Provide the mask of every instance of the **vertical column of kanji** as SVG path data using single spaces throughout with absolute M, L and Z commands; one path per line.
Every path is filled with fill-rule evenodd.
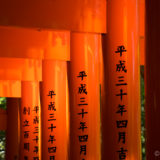
M 66 88 L 67 68 L 66 63 L 65 61 L 53 60 L 43 60 L 42 71 L 42 75 L 43 79 L 42 84 L 42 92 L 41 96 L 42 104 L 42 151 L 43 149 L 42 155 L 42 159 L 51 160 L 67 160 L 67 142 L 68 144 L 67 135 L 67 130 L 66 125 L 67 127 L 66 108 Z
M 20 159 L 23 160 L 31 160 L 29 159 L 36 160 L 41 160 L 41 153 L 40 128 L 40 109 L 39 90 L 39 82 L 23 81 L 22 84 L 22 96 L 21 100 L 20 119 L 21 122 L 20 127 Z
M 160 158 L 160 106 L 160 74 L 159 70 L 160 56 L 160 46 L 159 48 L 160 40 L 160 22 L 159 18 L 160 12 L 160 1 L 156 0 L 152 1 L 146 0 L 146 27 L 146 48 L 145 71 L 145 91 L 146 99 L 145 106 L 146 114 L 145 112 L 146 118 L 146 159 L 149 160 L 159 160 Z
M 114 160 L 141 160 L 140 121 L 140 89 L 139 70 L 138 47 L 138 26 L 137 11 L 138 9 L 137 4 L 137 0 L 108 0 L 108 6 L 107 10 L 108 20 L 108 33 L 103 38 L 104 67 L 105 73 L 105 84 L 106 96 L 105 98 L 106 102 L 106 106 L 102 106 L 102 159 L 106 160 L 106 158 Z
M 101 160 L 100 147 L 100 104 L 99 97 L 100 99 L 99 80 L 99 69 L 98 71 L 99 65 L 99 41 L 101 36 L 97 34 L 81 33 L 71 33 L 71 59 L 69 67 L 69 79 L 70 101 L 70 160 Z

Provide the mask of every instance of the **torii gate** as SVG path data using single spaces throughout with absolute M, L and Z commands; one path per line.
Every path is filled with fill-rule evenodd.
M 108 0 L 106 5 L 106 0 L 94 0 L 80 1 L 66 0 L 52 1 L 47 0 L 35 1 L 23 1 L 17 0 L 13 2 L 7 1 L 1 1 L 0 10 L 0 74 L 1 97 L 16 97 L 21 98 L 21 102 L 15 99 L 8 99 L 8 122 L 18 116 L 18 108 L 20 104 L 19 116 L 20 121 L 16 120 L 17 129 L 14 131 L 12 123 L 8 123 L 6 154 L 6 160 L 12 160 L 16 154 L 20 160 L 32 159 L 37 160 L 43 159 L 52 160 L 97 160 L 116 159 L 141 160 L 140 137 L 140 131 L 139 72 L 138 49 L 139 38 L 137 13 L 138 15 L 137 0 L 120 1 L 116 0 Z M 100 114 L 100 83 L 102 87 L 102 102 L 101 109 L 102 120 Z M 123 107 L 124 114 L 117 109 L 118 106 Z M 106 34 L 103 38 L 103 47 L 102 49 L 101 33 Z M 14 115 L 12 111 L 13 107 L 17 109 Z M 12 139 L 12 131 L 17 138 Z M 16 150 L 12 150 L 14 144 L 16 144 Z M 137 82 L 133 82 L 136 76 Z M 102 66 L 102 60 L 104 64 L 104 69 Z M 101 128 L 102 130 L 102 140 L 101 137 Z M 120 53 L 125 51 L 124 55 Z M 135 93 L 138 95 L 134 98 Z

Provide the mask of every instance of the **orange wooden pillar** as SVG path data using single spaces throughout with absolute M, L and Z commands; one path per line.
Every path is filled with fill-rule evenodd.
M 105 79 L 105 98 L 106 102 L 105 106 L 102 106 L 102 159 L 104 160 L 108 159 L 115 160 L 141 160 L 141 137 L 140 124 L 141 126 L 140 117 L 140 92 L 139 67 L 138 44 L 138 33 L 137 0 L 108 0 L 107 8 L 108 28 L 108 34 L 103 37 L 103 44 Z
M 71 60 L 69 64 L 69 80 L 70 102 L 70 156 L 70 160 L 101 160 L 100 145 L 101 141 L 100 128 L 100 99 L 99 76 L 99 42 L 101 37 L 99 34 L 85 33 L 80 33 L 73 32 L 71 35 Z
M 55 159 L 60 160 L 67 160 L 67 142 L 68 144 L 67 136 L 66 119 L 67 121 L 66 114 L 66 72 L 66 62 L 64 61 L 48 60 L 44 60 L 43 63 L 43 68 L 42 72 L 43 72 L 42 93 L 41 97 L 42 101 L 42 154 L 42 159 L 55 160 Z
M 19 113 L 18 115 L 19 109 L 18 98 L 22 97 L 21 96 L 21 80 L 30 80 L 30 81 L 34 80 L 41 79 L 40 74 L 41 76 L 41 65 L 40 60 L 35 60 L 12 58 L 0 58 L 0 88 L 0 95 L 4 96 L 5 97 L 13 97 L 9 99 L 7 99 L 7 120 L 6 141 L 6 160 L 15 159 L 21 159 L 24 152 L 24 142 L 21 137 L 21 140 L 19 135 L 23 135 L 25 133 L 23 129 L 21 130 L 20 131 L 19 124 Z M 29 98 L 28 97 L 30 90 L 24 94 L 23 95 L 23 99 Z M 23 114 L 21 114 L 21 119 L 25 118 Z M 23 127 L 22 120 L 21 122 L 21 128 Z M 23 159 L 26 158 L 27 160 L 28 153 L 26 157 L 24 156 Z M 19 156 L 19 149 L 21 150 Z M 29 107 L 27 107 L 31 109 L 33 108 Z M 32 134 L 30 138 L 34 137 L 32 136 Z
M 67 97 L 66 93 L 67 87 L 67 61 L 69 57 L 69 49 L 70 33 L 67 31 L 53 31 L 50 35 L 49 43 L 45 51 L 45 55 L 42 64 L 42 78 L 41 91 L 42 113 L 42 159 L 55 160 L 68 160 L 68 134 L 67 129 L 68 131 L 67 125 L 68 121 L 67 116 L 67 101 L 66 97 Z
M 20 140 L 19 127 L 19 113 L 20 103 L 20 99 L 18 98 L 7 98 L 7 121 L 6 138 L 6 154 L 5 159 L 8 160 L 14 159 L 17 160 L 19 159 L 19 144 Z
M 153 159 L 154 160 L 159 160 L 160 158 L 160 136 L 159 138 L 160 132 L 160 127 L 159 129 L 160 121 L 160 115 L 159 117 L 160 111 L 160 98 L 159 100 L 160 94 L 160 80 L 159 63 L 160 53 L 159 55 L 160 47 L 159 49 L 160 38 L 159 40 L 160 32 L 160 23 L 159 19 L 160 11 L 160 1 L 156 0 L 152 1 L 146 0 L 146 30 L 146 49 L 145 70 L 145 90 L 146 100 L 145 104 L 146 124 L 146 159 L 149 160 Z
M 20 159 L 23 160 L 30 160 L 28 159 L 40 160 L 41 158 L 41 134 L 40 136 L 41 129 L 40 122 L 41 124 L 40 113 L 41 106 L 40 108 L 39 86 L 39 82 L 37 81 L 23 81 L 22 84 L 22 96 L 21 100 L 20 119 L 21 123 L 20 124 Z
M 140 65 L 142 66 L 144 65 L 145 57 L 145 0 L 139 0 L 138 5 L 139 11 L 139 15 L 138 13 L 139 17 L 139 45 L 140 61 Z

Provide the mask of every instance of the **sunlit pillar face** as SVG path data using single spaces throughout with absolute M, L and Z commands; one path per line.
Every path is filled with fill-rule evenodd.
M 136 0 L 109 0 L 107 12 L 108 16 L 108 33 L 104 36 L 103 43 L 104 66 L 105 84 L 105 105 L 102 106 L 102 159 L 105 160 L 107 156 L 109 159 L 126 160 L 140 160 L 141 158 L 140 128 L 140 93 L 139 67 L 138 44 L 138 9 Z
M 70 102 L 70 160 L 81 160 L 85 159 L 90 160 L 100 160 L 101 155 L 100 152 L 100 103 L 99 99 L 100 95 L 99 84 L 99 73 L 98 69 L 99 45 L 100 35 L 96 34 L 78 33 L 71 33 L 71 60 L 69 63 L 69 80 Z
M 41 85 L 41 89 L 42 111 L 42 159 L 55 160 L 67 160 L 67 151 L 68 147 L 67 145 L 68 141 L 67 136 L 67 124 L 66 109 L 67 105 L 66 100 L 66 87 L 67 69 L 66 62 L 64 61 L 48 60 L 44 60 L 43 63 L 42 70 L 43 80 Z
M 40 108 L 39 86 L 39 82 L 24 81 L 23 83 L 22 81 L 22 94 L 20 112 L 20 137 L 21 135 L 20 142 L 20 159 L 25 160 L 33 159 L 34 160 L 40 160 L 41 158 L 41 144 L 40 146 L 41 140 L 40 133 L 41 129 L 40 124 L 41 121 L 40 116 L 40 112 L 41 106 Z

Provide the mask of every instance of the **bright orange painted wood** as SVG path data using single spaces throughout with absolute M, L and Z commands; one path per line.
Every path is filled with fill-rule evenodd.
M 70 32 L 68 31 L 62 31 L 58 30 L 52 31 L 39 30 L 29 29 L 25 29 L 13 27 L 0 27 L 0 57 L 21 58 L 26 58 L 39 59 L 39 60 L 44 58 L 47 59 L 65 60 L 69 60 L 70 58 Z M 29 63 L 32 63 L 36 60 L 31 60 L 33 61 Z M 23 62 L 26 63 L 28 62 Z
M 60 0 L 56 1 L 44 0 L 34 1 L 14 0 L 14 2 L 13 2 L 9 0 L 2 1 L 4 0 L 0 0 L 0 25 L 7 26 L 14 26 L 32 28 L 38 28 L 53 29 L 70 30 L 75 31 L 98 32 L 105 32 L 106 26 L 106 13 L 105 15 L 106 9 L 106 0 L 88 0 L 84 1 L 80 0 L 73 1 L 75 0 Z
M 0 80 L 0 97 L 21 97 L 21 81 L 7 80 Z
M 9 58 L 0 58 L 0 80 L 10 80 L 14 81 L 18 80 L 27 81 L 41 81 L 42 79 L 42 61 L 37 59 L 31 59 L 17 58 L 11 57 Z
M 139 14 L 138 12 L 139 16 L 139 47 L 140 61 L 140 65 L 144 65 L 145 57 L 145 0 L 139 0 L 138 6 L 139 10 Z
M 41 160 L 41 119 L 40 115 L 41 108 L 40 104 L 39 87 L 39 82 L 37 81 L 23 81 L 22 84 L 22 96 L 21 100 L 20 117 L 20 158 L 21 160 L 26 158 L 30 159 L 39 158 L 39 160 Z
M 145 62 L 145 97 L 146 99 L 145 104 L 145 108 L 146 122 L 145 120 L 146 128 L 146 160 L 159 160 L 160 158 L 160 106 L 160 74 L 159 70 L 160 58 L 160 46 L 159 48 L 160 40 L 160 22 L 159 18 L 160 12 L 160 2 L 159 0 L 149 1 L 151 0 L 146 0 L 146 44 L 145 51 L 146 55 Z
M 127 160 L 141 160 L 141 134 L 140 127 L 141 123 L 140 118 L 140 87 L 139 70 L 140 68 L 138 50 L 139 35 L 138 28 L 138 13 L 137 0 L 108 0 L 108 6 L 107 11 L 108 17 L 108 34 L 103 37 L 104 68 L 105 82 L 105 105 L 102 106 L 102 160 L 110 159 L 113 160 L 118 160 L 122 159 Z
M 145 65 L 145 37 L 141 37 L 139 40 L 139 47 L 140 61 L 140 65 Z
M 91 160 L 100 160 L 101 158 L 100 145 L 101 141 L 100 128 L 100 90 L 99 86 L 100 82 L 99 77 L 99 62 L 100 40 L 101 36 L 98 34 L 80 33 L 71 33 L 71 60 L 69 63 L 69 80 L 70 102 L 70 156 L 69 160 L 80 160 L 84 159 Z
M 7 122 L 6 139 L 6 148 L 5 159 L 8 160 L 14 159 L 17 160 L 19 157 L 19 145 L 20 139 L 19 120 L 19 113 L 20 103 L 20 99 L 18 98 L 7 98 Z
M 139 11 L 138 9 L 139 19 L 138 18 L 139 21 L 139 35 L 140 37 L 144 37 L 145 35 L 145 0 L 139 0 L 138 3 L 138 7 Z
M 65 61 L 49 60 L 43 60 L 42 73 L 43 80 L 41 86 L 41 90 L 42 112 L 42 159 L 46 159 L 55 160 L 53 159 L 62 160 L 68 160 L 68 127 L 67 114 L 68 112 L 66 95 L 67 97 L 66 90 L 67 70 L 67 66 Z

